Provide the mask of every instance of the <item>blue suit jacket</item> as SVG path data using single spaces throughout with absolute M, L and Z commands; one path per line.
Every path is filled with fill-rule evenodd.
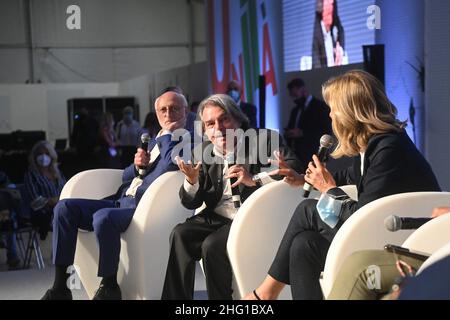
M 144 193 L 147 189 L 158 177 L 167 172 L 171 171 L 175 171 L 179 169 L 176 163 L 172 162 L 172 150 L 180 141 L 172 141 L 172 135 L 167 134 L 152 140 L 149 144 L 149 150 L 151 150 L 157 143 L 160 151 L 160 154 L 150 167 L 148 169 L 141 186 L 137 190 L 135 200 L 137 206 Z M 122 178 L 123 183 L 116 194 L 116 199 L 124 197 L 126 191 L 134 178 L 138 176 L 138 173 L 133 163 L 124 170 Z

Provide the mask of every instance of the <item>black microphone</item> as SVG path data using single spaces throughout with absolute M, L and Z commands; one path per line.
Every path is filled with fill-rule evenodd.
M 141 135 L 141 143 L 140 148 L 144 150 L 146 152 L 148 152 L 148 148 L 150 139 L 150 135 L 147 133 L 145 133 Z M 142 166 L 141 165 L 138 169 L 139 177 L 141 178 L 146 174 L 147 168 Z
M 421 218 L 403 217 L 399 217 L 395 215 L 391 215 L 384 220 L 384 224 L 387 230 L 393 232 L 395 232 L 399 230 L 406 230 L 417 229 L 423 225 L 424 224 L 430 221 L 433 218 Z
M 334 140 L 332 136 L 328 135 L 323 135 L 320 140 L 320 145 L 317 156 L 318 156 L 320 162 L 323 163 L 327 161 L 328 159 L 328 155 L 329 149 L 333 146 L 334 142 Z M 305 182 L 303 186 L 304 192 L 303 196 L 304 198 L 308 198 L 311 191 L 312 187 L 309 183 Z
M 239 186 L 236 186 L 231 189 L 232 193 L 232 200 L 236 209 L 241 207 L 241 197 L 239 189 Z M 228 168 L 229 168 L 236 164 L 234 163 L 233 159 L 230 158 L 229 160 L 227 159 L 228 164 Z M 230 180 L 230 185 L 232 185 L 237 181 L 237 177 L 231 177 Z

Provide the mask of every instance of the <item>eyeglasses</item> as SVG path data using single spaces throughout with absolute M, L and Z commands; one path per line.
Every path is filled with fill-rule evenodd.
M 157 112 L 160 112 L 164 114 L 168 113 L 169 111 L 173 113 L 180 113 L 183 109 L 183 107 L 181 106 L 165 106 L 160 108 L 159 109 L 158 107 Z

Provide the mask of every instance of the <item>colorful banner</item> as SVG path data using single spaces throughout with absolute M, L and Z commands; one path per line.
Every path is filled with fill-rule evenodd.
M 238 81 L 242 86 L 243 90 L 242 94 L 243 100 L 255 104 L 258 109 L 258 116 L 260 111 L 259 100 L 259 79 L 260 75 L 265 75 L 266 104 L 265 127 L 277 130 L 280 129 L 280 86 L 283 87 L 282 41 L 282 25 L 281 21 L 282 1 L 264 0 L 208 0 L 207 4 L 208 24 L 208 36 L 211 89 L 213 93 L 225 93 L 228 83 L 232 80 Z

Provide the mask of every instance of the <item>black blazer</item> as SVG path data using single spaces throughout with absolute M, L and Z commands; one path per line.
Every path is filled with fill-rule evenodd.
M 398 133 L 395 132 L 375 135 L 370 139 L 365 153 L 363 167 L 364 174 L 361 176 L 361 156 L 355 156 L 353 166 L 343 171 L 334 174 L 334 178 L 338 186 L 353 184 L 357 184 L 358 194 L 358 201 L 352 201 L 344 202 L 340 215 L 342 221 L 346 220 L 357 210 L 366 204 L 377 199 L 387 196 L 400 193 L 426 191 L 441 191 L 439 184 L 428 162 L 417 149 L 405 131 Z M 335 188 L 327 192 L 333 195 L 344 195 L 343 190 Z
M 248 117 L 249 123 L 250 128 L 257 128 L 257 110 L 256 106 L 250 103 L 240 101 L 240 105 L 239 105 L 244 114 Z
M 206 207 L 205 212 L 213 212 L 223 195 L 223 173 L 224 165 L 222 159 L 214 156 L 215 163 L 211 165 L 203 162 L 200 170 L 199 181 L 199 189 L 194 198 L 188 196 L 182 185 L 179 193 L 183 206 L 189 209 L 193 210 L 201 206 L 205 201 Z M 256 154 L 249 152 L 250 148 L 255 148 L 260 151 L 263 147 L 270 151 L 272 142 L 270 138 L 266 139 L 261 134 L 261 128 L 258 132 L 258 138 L 257 143 L 249 143 L 248 139 L 245 143 L 246 145 L 245 164 L 243 164 L 251 175 L 259 173 L 263 167 L 270 167 L 270 163 L 261 163 L 258 158 L 257 164 L 250 164 L 249 158 L 249 154 Z M 266 130 L 275 134 L 279 140 L 280 150 L 286 161 L 294 170 L 300 171 L 300 163 L 293 152 L 287 147 L 283 145 L 281 137 L 274 131 Z M 241 198 L 242 203 L 259 187 L 248 187 L 242 184 L 239 187 Z M 200 145 L 202 151 L 212 152 L 213 148 L 212 142 L 207 141 Z M 279 180 L 283 177 L 273 177 Z
M 313 154 L 317 153 L 320 142 L 320 139 L 323 134 L 332 134 L 331 119 L 329 116 L 330 110 L 328 106 L 324 102 L 313 97 L 309 104 L 301 115 L 298 124 L 295 123 L 298 111 L 299 113 L 300 106 L 294 107 L 291 112 L 287 129 L 300 128 L 303 132 L 303 136 L 296 139 L 286 138 L 287 143 L 294 151 L 299 159 L 303 164 L 306 170 L 307 165 L 311 160 Z

